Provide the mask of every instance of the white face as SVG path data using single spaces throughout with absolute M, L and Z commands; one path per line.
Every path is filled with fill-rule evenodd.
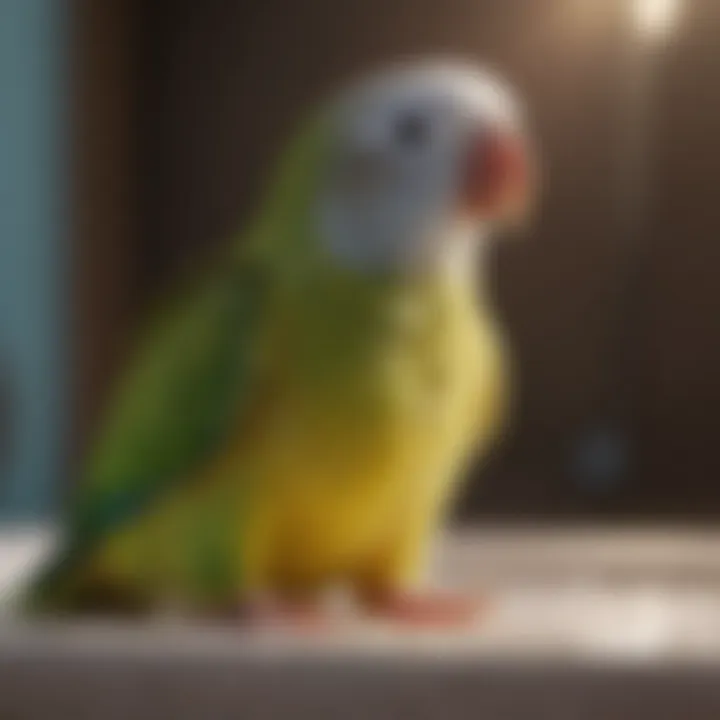
M 471 208 L 468 199 L 469 168 L 475 172 L 474 179 L 492 194 L 494 182 L 502 182 L 502 178 L 480 177 L 492 171 L 477 150 L 497 135 L 523 137 L 520 107 L 507 88 L 489 75 L 464 66 L 433 64 L 398 68 L 355 86 L 330 107 L 332 128 L 337 128 L 331 141 L 326 180 L 320 198 L 321 235 L 326 248 L 341 264 L 361 270 L 410 270 L 437 266 L 459 253 L 470 252 L 477 242 L 473 239 L 496 220 L 502 203 L 490 202 Z

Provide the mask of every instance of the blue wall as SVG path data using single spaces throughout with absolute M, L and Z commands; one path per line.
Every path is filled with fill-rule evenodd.
M 66 272 L 66 224 L 64 195 L 68 177 L 64 161 L 66 149 L 64 111 L 66 70 L 62 0 L 0 0 L 0 367 L 10 374 L 10 387 L 15 400 L 9 456 L 0 467 L 0 517 L 36 517 L 51 509 L 62 458 L 64 406 L 63 340 L 66 336 L 63 278 Z

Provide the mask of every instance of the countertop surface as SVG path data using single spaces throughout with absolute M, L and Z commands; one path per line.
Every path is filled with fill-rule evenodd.
M 693 716 L 720 718 L 720 611 L 720 534 L 661 529 L 638 531 L 604 529 L 550 530 L 484 528 L 449 532 L 440 543 L 435 572 L 438 583 L 488 597 L 490 605 L 474 626 L 450 631 L 414 631 L 349 616 L 332 620 L 326 628 L 292 632 L 250 631 L 230 623 L 211 625 L 160 617 L 137 623 L 81 622 L 71 624 L 26 622 L 13 611 L 12 596 L 50 543 L 48 532 L 17 529 L 0 539 L 0 593 L 6 600 L 0 619 L 0 691 L 0 704 L 13 702 L 11 718 L 37 717 L 49 696 L 66 709 L 85 707 L 103 686 L 106 698 L 117 693 L 120 686 L 134 689 L 118 701 L 125 714 L 147 717 L 206 717 L 182 713 L 210 692 L 220 717 L 245 701 L 276 708 L 267 717 L 292 716 L 291 708 L 312 708 L 324 698 L 337 707 L 361 689 L 356 702 L 380 703 L 371 716 L 382 717 L 382 696 L 413 705 L 419 696 L 426 698 L 413 717 L 440 717 L 443 697 L 463 716 L 464 708 L 486 708 L 494 718 L 504 703 L 520 703 L 510 717 L 531 716 L 531 705 L 551 704 L 553 713 L 539 717 L 565 718 L 676 717 L 683 704 L 701 702 Z M 158 711 L 157 688 L 181 687 L 189 705 Z M 33 689 L 46 687 L 48 695 L 33 696 Z

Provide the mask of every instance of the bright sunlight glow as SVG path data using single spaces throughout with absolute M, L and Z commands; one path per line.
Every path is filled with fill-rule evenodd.
M 680 7 L 680 0 L 633 0 L 635 21 L 638 31 L 644 36 L 652 38 L 660 38 L 667 37 L 677 24 Z

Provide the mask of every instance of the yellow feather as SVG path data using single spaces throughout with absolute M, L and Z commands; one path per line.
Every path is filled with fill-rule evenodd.
M 469 286 L 443 277 L 384 289 L 329 272 L 317 279 L 312 291 L 297 287 L 279 299 L 270 336 L 285 343 L 268 342 L 268 362 L 276 365 L 271 395 L 250 426 L 244 423 L 211 468 L 189 485 L 186 491 L 113 541 L 97 562 L 136 582 L 190 586 L 188 565 L 177 561 L 175 575 L 147 572 L 153 561 L 147 548 L 170 547 L 181 557 L 189 523 L 217 503 L 218 492 L 230 505 L 237 499 L 234 557 L 244 590 L 267 589 L 291 593 L 311 593 L 334 581 L 350 582 L 361 594 L 416 581 L 424 567 L 425 552 L 474 448 L 486 445 L 499 428 L 505 388 L 502 344 L 488 313 L 478 309 Z

